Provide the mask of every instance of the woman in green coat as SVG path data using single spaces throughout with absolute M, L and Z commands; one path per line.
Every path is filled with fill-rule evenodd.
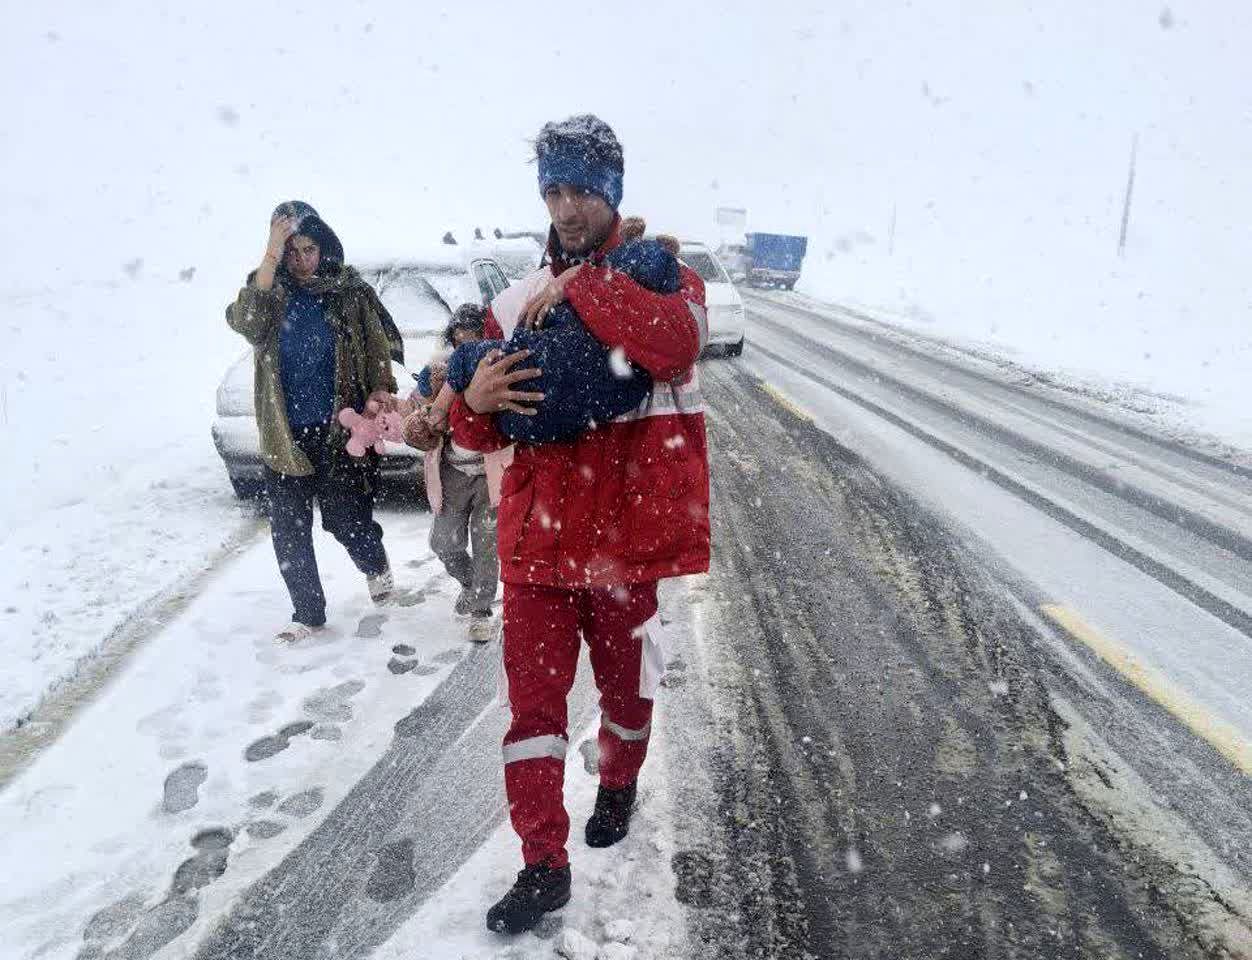
M 307 203 L 292 202 L 281 204 L 272 216 L 265 255 L 227 311 L 227 323 L 253 345 L 255 403 L 275 556 L 293 602 L 292 622 L 277 633 L 276 642 L 291 643 L 305 638 L 325 623 L 325 602 L 312 541 L 313 501 L 318 500 L 324 528 L 338 539 L 366 578 L 371 597 L 379 604 L 390 596 L 393 582 L 379 524 L 373 519 L 373 489 L 377 471 L 374 457 L 358 460 L 345 454 L 347 434 L 335 417 L 344 406 L 361 411 L 370 397 L 391 404 L 396 389 L 386 326 L 393 326 L 374 290 L 344 260 L 343 248 L 336 234 Z

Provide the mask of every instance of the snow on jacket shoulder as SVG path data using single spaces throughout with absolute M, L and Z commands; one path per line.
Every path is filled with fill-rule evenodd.
M 516 444 L 514 459 L 503 476 L 498 524 L 501 579 L 507 582 L 574 588 L 622 585 L 707 571 L 709 560 L 709 479 L 703 405 L 695 363 L 705 335 L 704 285 L 692 271 L 682 267 L 679 293 L 659 294 L 644 289 L 620 271 L 588 264 L 567 287 L 568 298 L 589 331 L 608 348 L 621 347 L 627 359 L 651 373 L 654 387 L 640 407 L 566 443 Z M 508 338 L 528 300 L 552 278 L 551 270 L 545 267 L 500 294 L 494 302 L 485 328 L 488 337 Z M 615 236 L 599 253 L 604 255 L 617 245 Z

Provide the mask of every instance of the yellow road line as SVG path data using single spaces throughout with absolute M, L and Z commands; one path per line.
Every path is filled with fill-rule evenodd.
M 1067 607 L 1054 604 L 1042 604 L 1040 611 L 1071 636 L 1085 644 L 1140 691 L 1169 712 L 1193 733 L 1207 742 L 1234 766 L 1245 774 L 1252 777 L 1252 743 L 1230 724 L 1214 716 L 1157 670 L 1141 662 L 1128 648 L 1098 632 Z
M 770 384 L 762 381 L 759 386 L 777 403 L 799 418 L 814 423 L 816 418 L 797 404 L 789 397 Z

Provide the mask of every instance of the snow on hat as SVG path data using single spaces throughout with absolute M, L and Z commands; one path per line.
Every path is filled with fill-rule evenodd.
M 623 196 L 624 163 L 623 150 L 610 126 L 592 114 L 584 114 L 545 124 L 535 141 L 539 188 L 541 197 L 551 185 L 564 184 L 588 190 L 600 196 L 613 209 L 617 211 Z

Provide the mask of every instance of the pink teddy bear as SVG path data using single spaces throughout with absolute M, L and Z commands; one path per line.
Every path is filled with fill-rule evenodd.
M 386 452 L 385 441 L 404 444 L 404 422 L 408 414 L 400 410 L 384 412 L 376 401 L 371 400 L 366 403 L 364 416 L 351 408 L 344 408 L 339 413 L 337 419 L 351 434 L 346 447 L 348 453 L 354 457 L 363 457 L 371 446 L 380 455 Z

